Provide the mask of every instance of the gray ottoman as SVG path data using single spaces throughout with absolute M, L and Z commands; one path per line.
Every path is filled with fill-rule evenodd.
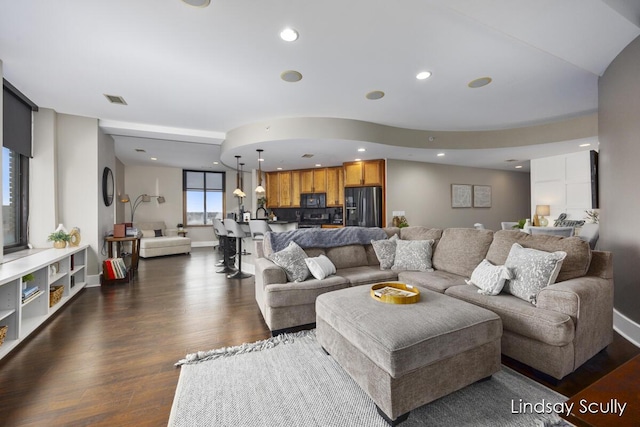
M 500 344 L 502 325 L 500 318 L 492 312 L 457 299 L 421 288 L 421 299 L 419 303 L 404 305 L 388 304 L 375 300 L 369 295 L 370 286 L 366 285 L 329 292 L 318 296 L 316 304 L 317 340 L 372 399 L 378 408 L 378 412 L 393 426 L 406 419 L 411 410 L 490 376 L 501 369 Z

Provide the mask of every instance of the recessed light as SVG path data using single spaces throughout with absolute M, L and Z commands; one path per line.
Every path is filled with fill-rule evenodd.
M 210 0 L 182 0 L 185 4 L 196 7 L 202 7 L 200 8 L 206 7 L 210 4 Z
M 158 160 L 157 159 L 156 157 L 151 157 L 150 159 L 154 161 Z
M 492 82 L 492 78 L 488 77 L 480 77 L 482 78 L 475 79 L 468 83 L 468 87 L 471 88 L 479 88 L 487 85 L 491 83 Z
M 298 32 L 294 29 L 289 27 L 287 27 L 280 32 L 280 36 L 282 40 L 289 42 L 292 42 L 297 40 L 299 36 Z
M 297 82 L 301 80 L 303 75 L 299 72 L 294 70 L 287 70 L 280 74 L 281 79 L 287 82 Z
M 284 168 L 280 167 L 275 168 L 278 170 L 282 170 Z
M 361 161 L 361 159 L 359 158 L 357 158 L 353 161 Z
M 523 166 L 522 165 L 518 165 L 514 167 L 517 169 L 523 168 Z
M 385 95 L 386 94 L 382 91 L 371 91 L 365 95 L 367 99 L 372 100 L 377 100 L 383 98 Z
M 316 167 L 320 167 L 323 165 L 319 164 L 315 164 Z
M 213 162 L 214 165 L 218 165 L 220 163 L 216 161 Z
M 590 143 L 582 143 L 584 144 L 580 144 L 579 147 L 587 147 L 591 145 Z
M 356 151 L 360 152 L 364 152 L 367 150 L 364 148 L 360 148 Z
M 428 78 L 432 75 L 432 73 L 428 71 L 421 71 L 423 72 L 419 72 L 416 76 L 416 79 L 420 80 L 424 80 Z
M 445 153 L 439 153 L 438 152 L 437 157 L 441 157 L 445 156 Z

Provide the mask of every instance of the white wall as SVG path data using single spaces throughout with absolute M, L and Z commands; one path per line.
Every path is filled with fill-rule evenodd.
M 110 206 L 106 206 L 104 202 L 102 190 L 102 181 L 104 170 L 107 166 L 114 174 L 114 181 L 116 170 L 115 145 L 113 138 L 105 133 L 100 129 L 98 129 L 98 151 L 97 166 L 98 186 L 97 190 L 98 196 L 98 217 L 97 222 L 98 236 L 104 236 L 112 229 L 115 222 L 115 210 L 118 202 L 114 188 L 114 198 L 113 202 Z M 107 254 L 101 254 L 100 261 L 106 259 Z
M 38 112 L 33 112 L 33 157 L 30 161 L 30 190 L 29 239 L 29 243 L 36 248 L 43 248 L 50 247 L 51 243 L 47 241 L 48 235 L 56 229 L 58 223 L 57 176 L 57 144 L 56 127 L 57 115 L 54 110 L 41 108 Z
M 483 223 L 487 229 L 500 230 L 502 221 L 516 221 L 527 217 L 530 207 L 529 174 L 525 173 L 407 161 L 395 160 L 387 160 L 387 182 L 386 193 L 387 203 L 387 223 L 391 222 L 393 211 L 404 211 L 409 224 L 437 228 L 460 227 L 473 227 L 474 223 Z M 451 208 L 451 184 L 491 185 L 492 189 L 492 208 Z
M 550 216 L 547 218 L 552 226 L 552 220 L 556 218 L 562 213 L 567 213 L 567 219 L 580 220 L 585 218 L 585 210 L 592 210 L 591 192 L 590 151 L 580 151 L 580 152 L 531 160 L 531 218 L 535 212 L 536 205 L 550 205 Z

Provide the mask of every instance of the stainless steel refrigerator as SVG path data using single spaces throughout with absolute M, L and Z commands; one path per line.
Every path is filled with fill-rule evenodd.
M 352 188 L 345 188 L 345 226 L 376 227 L 382 227 L 382 191 L 381 187 L 356 187 Z

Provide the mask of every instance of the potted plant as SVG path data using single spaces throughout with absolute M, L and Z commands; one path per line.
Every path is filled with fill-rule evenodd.
M 71 237 L 68 233 L 65 232 L 60 230 L 55 232 L 51 233 L 48 238 L 48 241 L 53 241 L 54 243 L 54 247 L 57 248 L 65 248 L 67 244 L 68 241 L 70 241 Z

